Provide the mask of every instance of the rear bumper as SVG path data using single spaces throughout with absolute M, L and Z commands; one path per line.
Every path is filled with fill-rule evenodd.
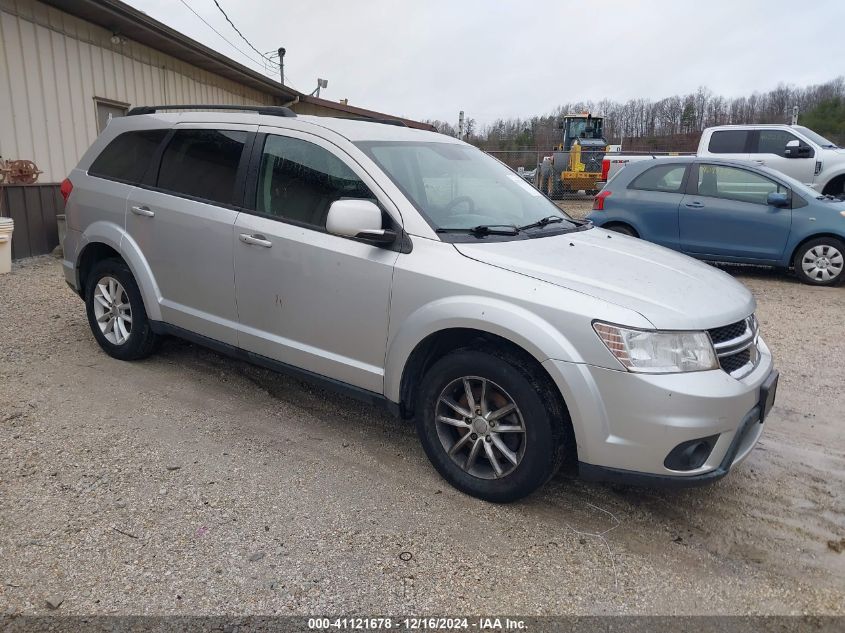
M 81 232 L 71 229 L 67 229 L 63 246 L 64 257 L 62 263 L 63 273 L 67 284 L 73 291 L 81 296 L 82 293 L 77 273 L 76 263 L 81 241 Z

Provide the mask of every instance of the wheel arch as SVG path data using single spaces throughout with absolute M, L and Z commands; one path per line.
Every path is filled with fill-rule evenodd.
M 789 267 L 793 265 L 796 256 L 803 246 L 810 241 L 820 238 L 826 237 L 835 239 L 841 242 L 845 243 L 845 236 L 828 231 L 824 231 L 815 233 L 802 238 L 794 247 L 791 251 L 790 255 L 786 263 L 786 267 Z
M 826 183 L 822 189 L 822 195 L 835 195 L 845 192 L 845 171 L 840 171 L 840 172 L 832 176 Z
M 640 237 L 640 233 L 636 227 L 628 221 L 616 220 L 612 220 L 602 224 L 600 228 L 607 230 L 613 230 L 613 227 L 620 226 L 627 227 L 634 233 L 634 237 Z
M 161 320 L 159 301 L 160 293 L 150 267 L 139 246 L 120 228 L 110 223 L 102 222 L 95 222 L 88 227 L 82 237 L 82 246 L 77 257 L 76 272 L 80 292 L 84 295 L 85 289 L 85 277 L 95 264 L 105 258 L 114 257 L 121 259 L 129 268 L 140 290 L 145 309 L 150 320 L 156 321 Z
M 529 310 L 500 299 L 481 296 L 460 296 L 445 298 L 425 304 L 402 319 L 399 329 L 392 334 L 387 351 L 385 365 L 385 396 L 393 402 L 402 403 L 403 384 L 407 385 L 412 372 L 408 374 L 409 361 L 418 362 L 424 350 L 429 353 L 433 346 L 456 347 L 474 339 L 494 341 L 505 347 L 510 346 L 539 364 L 550 358 L 567 361 L 584 362 L 580 354 L 558 328 Z

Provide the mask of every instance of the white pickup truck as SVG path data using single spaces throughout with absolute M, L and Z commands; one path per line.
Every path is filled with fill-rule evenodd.
M 803 182 L 822 194 L 845 198 L 845 150 L 806 127 L 785 125 L 730 125 L 707 128 L 703 131 L 696 156 L 739 160 L 767 166 Z M 647 154 L 641 155 L 607 154 L 603 162 L 603 181 L 608 181 L 629 162 L 654 159 L 662 156 Z

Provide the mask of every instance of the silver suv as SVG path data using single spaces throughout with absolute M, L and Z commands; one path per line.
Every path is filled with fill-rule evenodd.
M 62 185 L 67 217 L 64 270 L 67 281 L 85 301 L 92 333 L 106 354 L 129 361 L 149 355 L 162 335 L 173 335 L 385 405 L 402 418 L 413 418 L 423 447 L 437 471 L 456 488 L 489 501 L 510 501 L 534 491 L 563 466 L 584 478 L 642 485 L 694 485 L 718 479 L 751 452 L 773 403 L 777 380 L 769 350 L 758 333 L 753 295 L 725 273 L 672 251 L 571 218 L 510 169 L 474 147 L 443 135 L 377 122 L 297 116 L 283 108 L 189 112 L 145 107 L 112 121 Z

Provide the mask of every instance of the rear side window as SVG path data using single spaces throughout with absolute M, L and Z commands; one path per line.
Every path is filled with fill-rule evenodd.
M 234 186 L 240 160 L 247 137 L 247 132 L 236 131 L 203 129 L 177 130 L 163 153 L 156 186 L 160 189 L 217 203 L 234 204 Z
M 668 165 L 660 165 L 647 170 L 634 179 L 629 188 L 641 190 L 665 192 L 680 192 L 686 167 L 684 164 L 672 164 Z
M 89 175 L 116 180 L 132 184 L 140 183 L 158 147 L 167 133 L 167 129 L 155 129 L 122 133 L 112 140 L 94 161 L 88 171 Z
M 299 139 L 275 135 L 269 135 L 266 141 L 262 155 L 256 199 L 256 210 L 264 214 L 324 229 L 329 207 L 335 201 L 342 198 L 355 198 L 374 199 L 375 197 L 363 181 L 339 158 L 325 149 L 313 143 Z
M 708 150 L 711 153 L 724 154 L 747 153 L 746 147 L 749 131 L 745 130 L 723 130 L 713 132 L 710 139 Z

